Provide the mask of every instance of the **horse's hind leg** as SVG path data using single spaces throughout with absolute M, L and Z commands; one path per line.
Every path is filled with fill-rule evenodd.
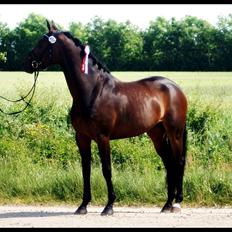
M 173 206 L 171 211 L 174 212 L 180 212 L 181 208 L 180 207 L 180 203 L 183 199 L 183 193 L 182 189 L 185 164 L 186 152 L 186 140 L 187 136 L 186 131 L 186 126 L 181 123 L 176 122 L 174 123 L 170 123 L 174 121 L 170 120 L 168 122 L 164 123 L 164 126 L 167 132 L 168 137 L 170 142 L 172 153 L 170 153 L 171 155 L 170 159 L 172 163 L 171 166 L 173 178 L 173 181 L 175 185 L 175 192 L 176 190 L 175 199 L 176 203 Z
M 185 126 L 183 133 L 181 141 L 183 142 L 181 143 L 182 149 L 182 154 L 178 160 L 177 165 L 178 168 L 177 169 L 178 172 L 177 177 L 177 184 L 176 189 L 177 187 L 176 199 L 175 197 L 176 203 L 180 203 L 183 199 L 183 181 L 184 171 L 186 159 L 187 140 L 187 131 Z
M 91 200 L 90 178 L 91 166 L 91 139 L 81 134 L 77 133 L 76 134 L 76 140 L 80 153 L 82 161 L 82 165 L 83 183 L 83 200 L 81 204 L 76 211 L 75 214 L 85 214 L 87 213 L 87 209 L 86 208 L 88 204 Z
M 156 149 L 157 152 L 162 159 L 163 162 L 166 169 L 166 173 L 167 173 L 166 177 L 168 193 L 168 198 L 164 206 L 161 211 L 162 212 L 170 212 L 172 209 L 172 203 L 175 197 L 175 182 L 174 175 L 175 171 L 173 167 L 172 150 L 169 141 L 167 137 L 166 131 L 162 123 L 159 123 L 153 128 L 149 131 L 147 133 L 152 140 Z

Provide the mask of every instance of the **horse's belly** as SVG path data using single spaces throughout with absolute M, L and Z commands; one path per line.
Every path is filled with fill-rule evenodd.
M 148 114 L 140 117 L 134 117 L 136 116 L 127 119 L 126 121 L 122 120 L 115 125 L 114 129 L 111 134 L 110 138 L 112 139 L 121 138 L 133 137 L 144 133 L 148 131 L 154 127 L 160 120 L 161 119 L 153 114 L 152 114 L 149 116 Z
M 111 134 L 110 137 L 111 140 L 115 139 L 119 139 L 132 137 L 140 135 L 148 131 L 146 130 L 136 130 L 138 131 L 132 130 L 134 131 L 116 131 Z

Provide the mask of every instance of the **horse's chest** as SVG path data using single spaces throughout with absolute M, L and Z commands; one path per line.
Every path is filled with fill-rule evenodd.
M 92 133 L 94 125 L 93 124 L 91 120 L 89 119 L 87 119 L 83 117 L 77 115 L 72 117 L 72 125 L 77 132 L 80 132 L 84 134 L 90 134 L 90 132 Z
M 108 120 L 103 120 L 105 119 L 100 120 L 97 118 L 87 118 L 82 116 L 76 115 L 72 120 L 72 124 L 75 130 L 80 133 L 84 134 L 93 139 L 97 139 L 99 135 L 103 134 L 105 135 L 109 135 L 112 129 L 111 128 L 110 123 L 108 123 Z

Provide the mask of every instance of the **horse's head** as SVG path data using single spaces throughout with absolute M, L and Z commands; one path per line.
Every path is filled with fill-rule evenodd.
M 28 54 L 25 59 L 24 64 L 24 70 L 27 72 L 32 73 L 35 71 L 40 71 L 45 69 L 50 65 L 59 63 L 59 52 L 61 45 L 59 37 L 60 33 L 54 23 L 53 21 L 51 25 L 50 24 L 47 20 L 48 33 L 43 35 L 41 39 L 39 40 L 37 44 Z
M 40 39 L 35 47 L 29 52 L 24 61 L 24 70 L 27 72 L 32 73 L 35 71 L 40 71 L 45 69 L 51 65 L 56 64 L 63 66 L 71 63 L 70 60 L 71 58 L 74 64 L 80 67 L 80 72 L 83 65 L 83 61 L 86 54 L 85 46 L 81 42 L 79 39 L 75 38 L 68 32 L 59 31 L 53 22 L 50 24 L 47 20 L 48 33 L 43 35 L 41 39 Z M 92 60 L 93 65 L 98 64 L 98 69 L 102 69 L 109 73 L 109 70 L 96 59 L 90 51 L 89 56 Z M 69 57 L 66 57 L 68 53 Z

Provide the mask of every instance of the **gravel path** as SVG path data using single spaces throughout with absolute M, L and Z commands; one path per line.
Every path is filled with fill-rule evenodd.
M 103 207 L 89 206 L 88 209 L 88 214 L 84 215 L 74 215 L 76 208 L 76 206 L 27 206 L 22 205 L 18 206 L 10 205 L 0 206 L 0 227 L 119 227 L 195 227 L 232 227 L 232 208 L 183 208 L 181 213 L 175 214 L 168 213 L 166 214 L 160 214 L 160 208 L 156 207 L 114 207 L 114 215 L 110 216 L 100 216 Z

